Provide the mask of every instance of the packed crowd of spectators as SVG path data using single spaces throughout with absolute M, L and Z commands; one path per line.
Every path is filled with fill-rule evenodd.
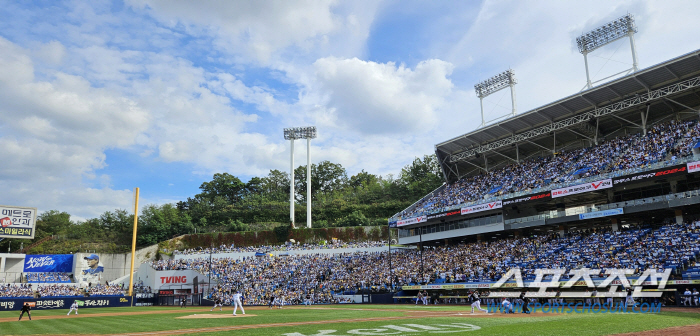
M 70 275 L 69 273 L 61 272 L 36 272 L 34 273 L 25 273 L 27 282 L 40 283 L 50 283 L 55 282 L 60 283 L 71 282 Z
M 8 284 L 4 285 L 0 285 L 0 297 L 22 297 L 31 298 L 37 296 L 42 298 L 51 297 L 78 296 L 83 297 L 86 292 L 89 296 L 120 295 L 124 295 L 124 290 L 121 285 L 107 285 L 95 284 L 83 289 L 77 286 L 58 284 L 39 286 L 34 290 L 30 284 Z
M 94 284 L 86 289 L 87 294 L 90 296 L 112 296 L 117 295 L 121 296 L 124 295 L 124 290 L 123 285 L 110 285 Z
M 297 243 L 288 243 L 280 245 L 266 245 L 258 246 L 236 247 L 232 243 L 230 246 L 226 245 L 222 245 L 214 248 L 203 247 L 187 249 L 182 251 L 174 250 L 172 254 L 180 254 L 185 255 L 200 254 L 233 253 L 256 252 L 287 251 L 309 250 L 328 249 L 361 248 L 379 247 L 386 246 L 386 242 L 379 241 L 369 242 L 353 242 L 332 241 L 323 244 L 319 243 L 309 243 L 305 244 Z
M 467 177 L 446 186 L 431 197 L 426 197 L 413 208 L 400 214 L 401 219 L 428 213 L 438 212 L 465 203 L 517 192 L 526 192 L 558 183 L 568 182 L 605 173 L 639 168 L 662 161 L 672 161 L 691 155 L 694 146 L 700 139 L 700 124 L 695 121 L 674 121 L 657 124 L 647 130 L 646 135 L 638 134 L 623 136 L 608 140 L 591 147 L 559 152 L 554 156 L 539 157 L 525 160 L 520 163 L 508 165 L 479 175 Z
M 34 297 L 34 291 L 30 285 L 26 284 L 8 284 L 4 285 L 0 285 L 0 297 Z
M 83 290 L 76 286 L 58 285 L 49 285 L 47 286 L 40 286 L 37 290 L 38 294 L 43 298 L 48 297 L 71 296 L 83 296 Z
M 315 304 L 333 302 L 333 294 L 363 291 L 379 292 L 391 289 L 391 285 L 397 286 L 413 284 L 498 281 L 510 268 L 520 267 L 524 280 L 534 280 L 536 269 L 562 268 L 566 270 L 565 280 L 569 278 L 569 271 L 582 268 L 600 269 L 602 278 L 607 269 L 626 268 L 635 270 L 633 276 L 638 276 L 648 269 L 675 268 L 692 265 L 700 255 L 700 223 L 687 224 L 670 224 L 654 229 L 649 226 L 624 228 L 621 232 L 606 228 L 600 228 L 569 232 L 563 238 L 556 234 L 491 240 L 450 246 L 425 248 L 422 252 L 414 249 L 397 250 L 391 257 L 391 269 L 387 252 L 324 253 L 278 257 L 220 258 L 213 258 L 210 265 L 208 257 L 173 261 L 159 261 L 152 263 L 158 270 L 179 269 L 193 269 L 219 282 L 214 291 L 225 300 L 234 288 L 242 290 L 247 304 L 267 304 L 270 297 L 283 297 L 289 302 L 295 302 L 309 294 Z

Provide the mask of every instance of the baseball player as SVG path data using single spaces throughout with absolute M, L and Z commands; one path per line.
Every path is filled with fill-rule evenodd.
M 594 289 L 591 295 L 592 295 L 592 303 L 595 304 L 599 304 L 600 306 L 600 298 L 598 298 L 598 293 L 596 289 Z
M 273 295 L 271 295 L 270 298 L 268 307 L 270 308 L 268 309 L 272 309 L 276 302 L 276 297 Z
M 278 309 L 282 309 L 282 307 L 284 304 L 284 297 L 280 295 L 280 296 L 275 297 L 273 302 L 273 306 L 277 306 Z
M 70 307 L 70 309 L 67 315 L 70 315 L 71 313 L 71 312 L 75 311 L 75 315 L 78 315 L 78 303 L 74 301 Z
M 627 288 L 626 291 L 627 292 L 626 297 L 625 306 L 628 306 L 630 303 L 633 307 L 637 305 L 636 304 L 632 295 L 633 292 L 631 288 Z
M 423 291 L 422 300 L 424 305 L 428 305 L 428 298 L 429 298 L 427 290 L 425 290 Z
M 700 292 L 698 292 L 697 288 L 694 288 L 692 293 L 694 300 L 694 305 L 697 306 L 699 305 L 700 297 Z
M 480 303 L 480 299 L 478 291 L 475 291 L 469 296 L 469 300 L 472 301 L 471 306 L 473 315 L 475 308 L 481 311 L 488 313 L 489 312 L 485 309 L 481 308 Z
M 21 311 L 21 313 L 19 317 L 18 321 L 21 320 L 25 312 L 26 312 L 29 318 L 30 321 L 31 319 L 31 314 L 30 312 L 31 308 L 29 305 L 29 303 L 25 303 L 22 308 Z
M 690 306 L 691 304 L 691 297 L 692 293 L 689 288 L 686 288 L 683 294 L 683 305 L 686 306 Z
M 311 305 L 311 297 L 310 293 L 307 293 L 305 299 L 304 304 L 307 305 Z
M 241 300 L 242 295 L 236 290 L 234 290 L 233 299 L 234 307 L 233 316 L 237 316 L 236 312 L 238 308 L 239 306 L 241 310 L 243 315 L 245 315 L 245 312 L 242 305 Z
M 503 313 L 508 314 L 508 313 L 512 313 L 512 305 L 508 299 L 504 297 L 501 303 L 502 309 L 503 309 Z
M 418 305 L 418 303 L 423 301 L 423 295 L 421 291 L 419 291 L 417 295 L 416 301 L 416 305 Z
M 215 300 L 215 304 L 213 308 L 209 311 L 213 311 L 217 306 L 221 309 L 219 310 L 222 311 L 223 303 L 222 301 L 218 296 Z
M 606 304 L 608 308 L 608 309 L 612 309 L 614 306 L 614 300 L 612 295 L 608 294 L 606 300 Z
M 592 303 L 593 302 L 591 296 L 592 295 L 587 289 L 584 295 L 585 299 L 585 304 L 590 306 Z

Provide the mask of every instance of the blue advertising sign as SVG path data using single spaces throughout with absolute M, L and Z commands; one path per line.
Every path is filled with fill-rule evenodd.
M 616 208 L 614 209 L 605 210 L 587 213 L 579 214 L 579 218 L 580 220 L 587 219 L 605 217 L 610 216 L 619 215 L 624 213 L 623 208 Z
M 66 255 L 25 255 L 24 272 L 65 272 L 69 273 L 73 271 L 73 254 L 68 254 Z
M 80 308 L 124 307 L 131 306 L 132 297 L 126 296 L 96 296 L 94 297 L 61 297 L 41 298 L 37 299 L 33 298 L 0 298 L 0 311 L 13 310 L 20 310 L 25 303 L 28 303 L 33 310 L 38 309 L 68 309 L 75 301 Z

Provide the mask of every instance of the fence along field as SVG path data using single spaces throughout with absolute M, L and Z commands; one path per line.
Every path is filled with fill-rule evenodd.
M 650 331 L 667 335 L 691 335 L 700 329 L 700 311 L 680 308 L 662 308 L 661 313 L 649 314 L 618 313 L 614 314 L 591 314 L 541 313 L 527 314 L 471 313 L 471 308 L 463 306 L 366 305 L 351 304 L 347 305 L 320 305 L 308 307 L 291 306 L 280 309 L 269 309 L 265 307 L 246 307 L 246 315 L 231 316 L 232 308 L 226 305 L 221 313 L 217 310 L 210 312 L 211 307 L 178 308 L 174 307 L 137 307 L 80 309 L 80 315 L 65 316 L 67 310 L 33 310 L 32 320 L 17 321 L 18 312 L 0 312 L 0 335 L 116 335 L 120 334 L 139 335 L 168 335 L 179 334 L 230 335 L 234 330 L 237 335 L 286 335 L 291 336 L 330 335 L 429 335 L 438 334 L 493 335 L 511 334 L 516 335 L 612 335 L 622 333 Z

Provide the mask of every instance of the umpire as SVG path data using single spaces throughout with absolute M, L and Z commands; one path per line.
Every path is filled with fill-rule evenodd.
M 29 318 L 29 320 L 33 320 L 31 318 L 31 314 L 30 312 L 31 308 L 29 305 L 29 303 L 25 303 L 22 308 L 21 311 L 21 313 L 18 320 L 19 321 L 21 320 L 25 312 L 26 312 Z
M 529 299 L 527 298 L 526 297 L 526 293 L 524 290 L 520 295 L 519 297 L 521 302 L 522 302 L 522 308 L 521 312 L 523 313 L 530 314 L 529 308 L 528 307 L 529 303 Z

